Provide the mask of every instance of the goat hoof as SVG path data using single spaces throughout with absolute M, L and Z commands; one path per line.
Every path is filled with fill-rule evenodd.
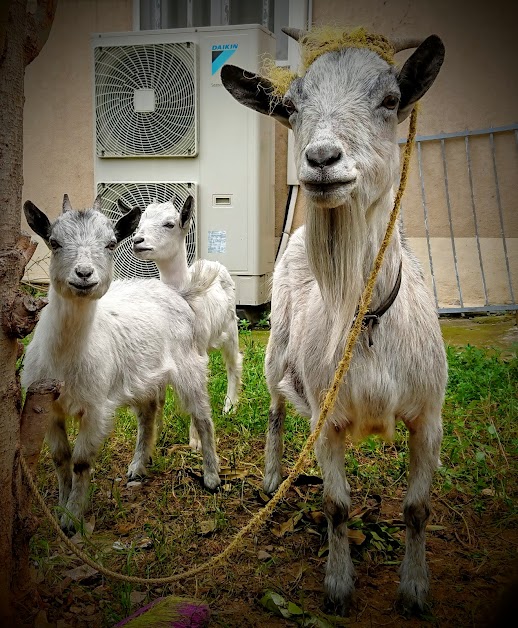
M 326 597 L 324 603 L 324 612 L 329 615 L 344 617 L 350 617 L 351 611 L 353 605 L 352 596 L 350 596 L 342 600 L 336 600 Z
M 218 475 L 210 473 L 211 474 L 204 474 L 203 482 L 206 489 L 212 492 L 218 491 L 220 487 L 221 481 Z
M 277 489 L 282 482 L 282 478 L 280 474 L 276 474 L 272 476 L 266 475 L 263 481 L 263 487 L 265 494 L 272 495 Z
M 431 611 L 431 605 L 426 600 L 426 595 L 417 596 L 417 592 L 413 592 L 403 591 L 400 589 L 397 597 L 395 606 L 398 613 L 402 616 L 408 618 L 412 616 L 416 616 L 418 617 Z
M 196 452 L 200 452 L 202 451 L 202 447 L 201 440 L 197 439 L 190 439 L 189 444 L 190 447 L 192 451 Z
M 60 527 L 67 537 L 71 538 L 76 533 L 76 529 L 75 525 L 71 519 L 66 516 L 62 516 L 60 523 Z

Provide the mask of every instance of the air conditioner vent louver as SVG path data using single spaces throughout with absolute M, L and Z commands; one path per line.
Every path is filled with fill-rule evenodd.
M 189 157 L 197 155 L 197 70 L 196 47 L 194 42 L 95 47 L 96 150 L 99 157 L 128 157 L 165 156 Z
M 102 195 L 102 210 L 112 221 L 116 221 L 122 214 L 118 208 L 117 202 L 120 197 L 127 206 L 133 207 L 137 205 L 143 209 L 155 200 L 159 202 L 165 202 L 175 198 L 175 206 L 180 209 L 189 194 L 196 198 L 195 185 L 191 183 L 163 182 L 151 183 L 129 182 L 112 182 L 108 183 L 98 183 L 97 192 Z M 144 277 L 159 277 L 158 270 L 154 262 L 139 260 L 132 253 L 132 236 L 122 241 L 114 254 L 114 275 L 119 278 Z M 186 240 L 188 262 L 189 266 L 194 262 L 197 256 L 196 214 L 192 221 Z

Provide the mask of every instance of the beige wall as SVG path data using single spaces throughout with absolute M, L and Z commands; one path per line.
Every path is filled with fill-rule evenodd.
M 91 206 L 94 191 L 93 174 L 93 74 L 90 35 L 95 32 L 132 30 L 132 0 L 60 0 L 49 39 L 41 53 L 26 70 L 25 86 L 24 137 L 24 176 L 23 199 L 30 199 L 51 216 L 56 216 L 60 210 L 64 193 L 69 193 L 74 207 Z M 40 245 L 28 269 L 32 278 L 37 279 L 46 276 L 46 264 L 39 261 L 47 255 L 46 247 Z M 29 229 L 23 221 L 22 228 Z
M 435 32 L 443 38 L 446 48 L 446 61 L 436 82 L 424 99 L 420 114 L 418 134 L 423 135 L 502 125 L 518 121 L 518 84 L 516 80 L 514 44 L 516 24 L 518 20 L 518 3 L 493 1 L 490 11 L 480 0 L 363 0 L 357 3 L 338 0 L 313 0 L 313 22 L 364 26 L 388 35 L 395 33 L 425 35 Z M 24 200 L 29 198 L 52 215 L 59 213 L 63 192 L 69 192 L 74 206 L 87 206 L 93 201 L 93 174 L 92 58 L 89 37 L 94 32 L 127 31 L 132 29 L 132 0 L 60 0 L 50 38 L 41 54 L 27 69 L 24 138 Z M 491 155 L 487 138 L 473 138 L 470 142 L 479 234 L 483 238 L 484 264 L 488 264 L 487 281 L 492 302 L 504 303 L 509 300 Z M 481 305 L 479 268 L 464 143 L 463 139 L 446 141 L 450 199 L 455 235 L 458 240 L 459 271 L 466 286 L 465 302 Z M 440 284 L 439 297 L 443 305 L 452 305 L 459 297 L 452 276 L 452 259 L 440 143 L 422 143 L 422 165 L 434 254 L 434 271 Z M 514 135 L 509 133 L 494 137 L 503 217 L 512 264 L 516 265 L 518 234 L 518 196 L 515 183 L 518 170 L 518 156 Z M 403 205 L 405 228 L 426 268 L 428 260 L 416 155 Z M 276 236 L 281 233 L 288 189 L 286 181 L 287 130 L 276 124 Z M 31 277 L 46 276 L 45 263 L 40 268 L 38 259 L 45 256 L 46 248 L 41 246 L 36 254 Z M 304 221 L 302 195 L 299 195 L 293 229 Z M 402 63 L 410 53 L 399 54 Z M 406 131 L 402 124 L 401 138 Z

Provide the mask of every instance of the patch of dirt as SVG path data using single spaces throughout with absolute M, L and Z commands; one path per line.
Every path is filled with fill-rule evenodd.
M 326 556 L 326 528 L 321 509 L 321 485 L 302 484 L 293 488 L 272 518 L 255 536 L 246 539 L 242 550 L 224 566 L 174 586 L 153 587 L 125 585 L 104 579 L 99 573 L 78 580 L 71 570 L 81 564 L 62 544 L 45 521 L 34 540 L 34 578 L 38 583 L 40 598 L 37 626 L 44 628 L 85 628 L 114 625 L 117 621 L 157 597 L 170 595 L 193 596 L 207 601 L 212 611 L 211 627 L 264 627 L 297 626 L 295 621 L 274 616 L 259 604 L 265 592 L 271 589 L 306 610 L 322 617 L 323 585 Z M 487 495 L 487 505 L 479 515 L 467 495 L 453 492 L 433 498 L 433 512 L 427 537 L 427 556 L 431 574 L 431 605 L 424 617 L 403 618 L 394 608 L 398 579 L 398 566 L 404 552 L 404 529 L 401 523 L 402 485 L 392 490 L 380 489 L 378 495 L 353 490 L 353 499 L 351 528 L 362 532 L 351 545 L 357 572 L 356 603 L 349 619 L 326 617 L 330 626 L 402 626 L 409 627 L 431 625 L 456 627 L 513 625 L 495 622 L 502 590 L 514 583 L 512 602 L 515 612 L 518 598 L 517 548 L 518 536 L 516 521 L 494 496 Z M 252 443 L 250 457 L 235 464 L 219 493 L 214 496 L 200 487 L 198 460 L 179 452 L 177 461 L 167 473 L 157 473 L 140 486 L 127 487 L 124 478 L 125 459 L 115 460 L 110 471 L 96 473 L 91 513 L 93 531 L 82 547 L 114 570 L 130 570 L 133 575 L 161 576 L 185 570 L 223 550 L 234 535 L 265 503 L 257 457 L 262 445 Z M 55 505 L 57 496 L 54 477 L 48 478 L 48 502 Z M 386 534 L 376 547 L 369 536 L 373 530 Z M 232 449 L 219 445 L 223 460 L 232 460 Z

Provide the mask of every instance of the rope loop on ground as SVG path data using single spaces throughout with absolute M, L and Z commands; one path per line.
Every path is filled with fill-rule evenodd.
M 156 577 L 146 578 L 122 574 L 109 569 L 96 562 L 70 540 L 61 529 L 58 522 L 39 491 L 24 456 L 19 456 L 21 467 L 26 480 L 37 502 L 63 542 L 75 555 L 88 565 L 109 578 L 136 584 L 157 585 L 170 584 L 193 577 L 205 571 L 218 567 L 240 548 L 245 537 L 260 528 L 274 511 L 277 505 L 286 495 L 295 480 L 305 467 L 310 452 L 319 436 L 328 417 L 332 413 L 340 387 L 352 361 L 354 347 L 362 330 L 363 319 L 369 308 L 376 280 L 384 259 L 385 254 L 397 222 L 402 197 L 407 183 L 410 159 L 415 139 L 417 124 L 417 107 L 415 104 L 411 113 L 407 141 L 405 146 L 399 186 L 384 237 L 366 285 L 360 298 L 357 315 L 347 337 L 343 355 L 336 369 L 332 383 L 326 393 L 315 428 L 308 438 L 295 464 L 272 498 L 261 510 L 257 512 L 245 526 L 239 530 L 226 548 L 221 552 L 204 563 L 180 573 L 164 577 Z

